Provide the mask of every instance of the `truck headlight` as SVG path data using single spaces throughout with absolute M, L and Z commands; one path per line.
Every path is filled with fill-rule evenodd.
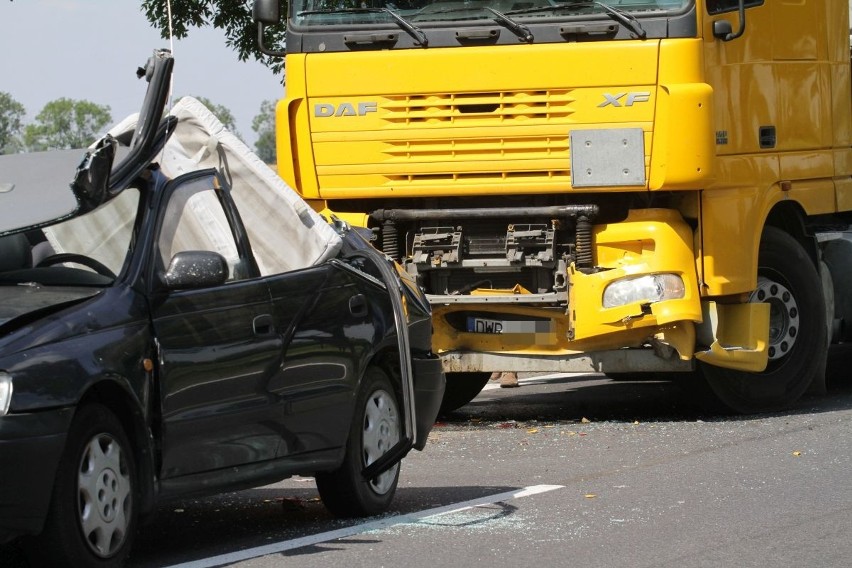
M 5 416 L 9 409 L 13 392 L 13 384 L 11 375 L 0 371 L 0 417 Z
M 605 288 L 603 296 L 603 308 L 612 308 L 638 302 L 649 303 L 681 298 L 685 297 L 685 286 L 682 278 L 674 274 L 656 274 L 624 278 L 610 284 Z

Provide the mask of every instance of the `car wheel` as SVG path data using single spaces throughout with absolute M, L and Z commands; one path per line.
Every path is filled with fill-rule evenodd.
M 440 408 L 439 413 L 444 414 L 451 412 L 465 405 L 475 398 L 482 390 L 488 382 L 491 373 L 487 372 L 456 372 L 452 373 L 446 373 L 446 384 L 445 391 Z
M 770 303 L 769 358 L 767 367 L 763 372 L 751 373 L 720 368 L 704 364 L 699 365 L 700 376 L 705 382 L 706 389 L 725 410 L 743 413 L 751 413 L 777 410 L 790 405 L 803 394 L 813 379 L 821 361 L 825 359 L 826 335 L 825 309 L 820 278 L 814 265 L 801 245 L 790 235 L 773 227 L 765 227 L 759 251 L 758 286 L 749 301 Z
M 65 449 L 57 470 L 48 516 L 42 533 L 24 544 L 32 566 L 110 567 L 121 566 L 130 549 L 136 526 L 137 480 L 134 457 L 130 443 L 120 423 L 112 412 L 101 404 L 89 404 L 79 409 L 70 427 Z
M 373 479 L 364 480 L 361 473 L 364 468 L 372 463 L 400 441 L 402 425 L 397 395 L 384 371 L 377 367 L 369 367 L 365 373 L 356 401 L 356 407 L 343 462 L 336 471 L 316 474 L 317 489 L 327 509 L 336 515 L 345 517 L 375 515 L 386 511 L 392 501 L 398 483 L 400 467 L 399 463 Z

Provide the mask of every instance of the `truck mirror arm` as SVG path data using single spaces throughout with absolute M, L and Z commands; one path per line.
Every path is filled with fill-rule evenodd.
M 258 37 L 257 42 L 259 50 L 263 53 L 275 57 L 284 57 L 287 51 L 273 50 L 265 45 L 263 37 L 267 25 L 273 25 L 280 24 L 281 20 L 279 0 L 254 0 L 252 11 L 252 20 L 258 25 Z
M 746 28 L 745 11 L 745 0 L 739 0 L 738 12 L 739 12 L 739 29 L 734 33 L 730 22 L 726 20 L 717 20 L 713 22 L 713 36 L 726 42 L 736 39 L 742 36 Z
M 263 22 L 257 21 L 258 32 L 258 36 L 257 41 L 259 50 L 264 54 L 269 55 L 275 57 L 283 57 L 286 55 L 286 51 L 282 50 L 274 50 L 267 47 L 264 42 L 263 35 L 264 37 L 265 26 Z

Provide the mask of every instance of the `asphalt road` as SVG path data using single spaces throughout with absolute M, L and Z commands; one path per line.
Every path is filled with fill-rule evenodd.
M 780 566 L 847 567 L 852 561 L 852 374 L 848 371 L 852 350 L 834 352 L 829 395 L 805 397 L 790 411 L 757 416 L 725 417 L 704 414 L 674 383 L 614 381 L 600 375 L 527 377 L 517 389 L 488 388 L 468 406 L 440 419 L 424 452 L 413 452 L 405 461 L 392 512 L 382 517 L 363 520 L 336 520 L 324 512 L 311 479 L 295 478 L 267 487 L 206 499 L 184 501 L 165 505 L 138 535 L 130 567 L 198 567 L 223 565 L 249 567 L 404 566 L 408 568 L 454 566 L 690 567 L 721 566 Z M 24 566 L 15 546 L 0 547 L 0 566 Z

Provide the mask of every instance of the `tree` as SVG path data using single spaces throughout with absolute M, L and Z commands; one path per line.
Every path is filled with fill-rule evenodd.
M 19 145 L 19 138 L 22 128 L 22 120 L 26 113 L 24 106 L 13 98 L 9 93 L 4 92 L 0 92 L 0 154 L 9 153 L 16 150 Z
M 275 101 L 271 100 L 265 100 L 261 104 L 259 113 L 253 118 L 252 125 L 252 129 L 257 135 L 257 140 L 255 144 L 255 152 L 261 160 L 268 164 L 272 164 L 276 163 L 275 111 Z
M 201 96 L 192 96 L 196 99 L 211 111 L 216 118 L 233 134 L 241 138 L 236 128 L 236 121 L 231 111 L 225 106 L 214 103 L 208 98 Z
M 26 126 L 24 130 L 24 144 L 29 151 L 39 151 L 55 149 L 70 149 L 85 148 L 102 135 L 105 128 L 112 120 L 109 106 L 96 104 L 86 100 L 77 100 L 61 98 L 47 103 L 36 117 L 34 123 Z
M 225 31 L 226 45 L 236 50 L 239 60 L 244 61 L 251 57 L 265 64 L 276 73 L 281 73 L 283 66 L 283 58 L 266 56 L 259 51 L 257 44 L 257 27 L 251 18 L 251 1 L 220 0 L 171 0 L 172 28 L 175 38 L 181 39 L 187 37 L 190 29 L 211 26 Z M 168 4 L 162 0 L 142 0 L 142 7 L 149 22 L 160 30 L 162 37 L 167 38 L 170 30 Z M 284 44 L 284 25 L 267 28 L 264 40 L 266 45 L 281 48 Z M 287 2 L 281 1 L 281 15 L 286 14 Z

